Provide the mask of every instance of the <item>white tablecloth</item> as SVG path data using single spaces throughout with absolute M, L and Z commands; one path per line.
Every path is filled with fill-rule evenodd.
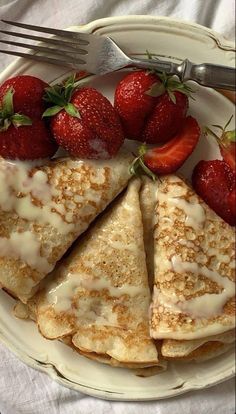
M 179 413 L 188 414 L 192 413 L 207 414 L 234 414 L 234 381 L 230 380 L 207 390 L 190 393 L 180 397 L 158 402 L 135 403 L 109 402 L 100 400 L 63 388 L 45 375 L 27 367 L 22 363 L 0 343 L 0 414 L 130 414 L 168 414 Z M 146 14 L 170 16 L 202 24 L 222 33 L 229 39 L 234 39 L 234 10 L 235 4 L 234 0 L 11 0 L 0 0 L 0 19 L 6 19 L 27 22 L 32 24 L 63 28 L 73 25 L 84 24 L 92 20 L 104 17 L 128 14 Z M 0 70 L 7 66 L 13 57 L 0 55 Z

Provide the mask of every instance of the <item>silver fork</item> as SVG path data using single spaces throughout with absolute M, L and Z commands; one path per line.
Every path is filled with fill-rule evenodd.
M 204 86 L 234 90 L 235 88 L 235 68 L 207 63 L 195 64 L 186 59 L 181 64 L 155 59 L 137 59 L 126 55 L 112 39 L 108 37 L 56 29 L 37 26 L 10 21 L 2 20 L 6 24 L 38 32 L 50 34 L 54 35 L 54 37 L 35 36 L 30 34 L 13 32 L 2 30 L 0 32 L 9 35 L 26 39 L 43 42 L 43 44 L 29 44 L 7 40 L 0 40 L 1 43 L 14 46 L 31 49 L 39 54 L 26 53 L 15 50 L 0 50 L 1 53 L 19 56 L 36 61 L 50 63 L 56 65 L 68 67 L 75 70 L 84 70 L 92 74 L 102 75 L 131 65 L 140 68 L 145 68 L 152 69 L 172 75 L 177 75 L 181 81 L 192 80 Z

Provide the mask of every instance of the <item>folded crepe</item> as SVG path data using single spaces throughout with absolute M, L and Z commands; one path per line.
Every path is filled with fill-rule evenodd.
M 161 353 L 164 358 L 171 360 L 192 361 L 200 362 L 211 359 L 224 353 L 230 349 L 234 347 L 235 341 L 235 330 L 231 330 L 221 334 L 199 339 L 184 341 L 168 339 L 163 340 L 161 348 Z
M 167 369 L 168 361 L 165 359 L 158 357 L 158 365 L 149 366 L 149 362 L 146 367 L 145 364 L 140 364 L 140 362 L 134 362 L 130 363 L 118 361 L 118 360 L 111 357 L 107 354 L 98 354 L 94 352 L 88 352 L 82 351 L 74 346 L 71 340 L 71 337 L 66 337 L 60 340 L 73 349 L 73 350 L 86 357 L 97 362 L 102 363 L 116 367 L 123 368 L 121 367 L 132 369 L 136 369 L 136 375 L 143 376 L 143 377 L 156 375 L 166 370 Z M 160 351 L 160 346 L 159 349 Z
M 158 203 L 156 209 L 157 223 L 154 233 L 154 276 L 155 280 L 150 315 L 150 336 L 157 339 L 193 340 L 221 334 L 235 328 L 235 240 L 234 229 L 227 224 L 208 207 L 182 179 L 175 175 L 162 177 L 158 187 Z
M 39 282 L 48 274 L 78 236 L 85 231 L 94 218 L 125 188 L 130 177 L 128 167 L 131 160 L 129 155 L 121 153 L 116 158 L 104 161 L 86 160 L 80 160 L 67 158 L 50 161 L 44 166 L 39 163 L 11 162 L 0 158 L 0 287 L 4 288 L 14 296 L 25 302 L 32 296 L 37 289 Z
M 77 242 L 69 256 L 56 267 L 42 291 L 38 293 L 32 301 L 39 329 L 43 336 L 50 339 L 64 338 L 83 355 L 102 362 L 136 368 L 158 365 L 157 350 L 149 335 L 148 312 L 150 301 L 150 295 L 143 238 L 143 229 L 139 198 L 140 180 L 136 179 L 130 183 L 127 192 L 116 200 L 81 239 Z

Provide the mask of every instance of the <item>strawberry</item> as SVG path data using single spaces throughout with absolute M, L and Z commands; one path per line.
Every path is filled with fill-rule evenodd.
M 125 78 L 121 80 L 117 86 L 115 91 L 114 106 L 120 117 L 124 130 L 125 135 L 127 139 L 141 140 L 142 131 L 144 126 L 145 120 L 149 114 L 153 111 L 157 99 L 154 97 L 146 93 L 150 89 L 153 84 L 161 84 L 160 80 L 156 74 L 143 70 L 129 73 Z
M 154 144 L 158 142 L 165 142 L 172 138 L 181 128 L 186 117 L 188 106 L 188 100 L 187 96 L 179 92 L 174 92 L 175 99 L 174 103 L 168 94 L 166 93 L 159 97 L 158 101 L 153 111 L 146 122 L 146 125 L 142 135 L 142 140 L 147 143 Z
M 236 188 L 235 185 L 229 195 L 228 200 L 229 208 L 231 213 L 234 218 L 236 218 Z
M 143 168 L 147 174 L 154 178 L 154 173 L 159 174 L 167 174 L 175 172 L 179 168 L 180 168 L 193 151 L 197 144 L 200 136 L 200 128 L 196 120 L 192 117 L 188 116 L 182 128 L 176 136 L 167 143 L 161 146 L 150 149 L 147 149 L 146 146 L 141 146 L 139 151 L 140 155 L 134 161 L 131 168 L 131 173 L 136 173 L 140 165 Z
M 49 86 L 49 85 L 40 79 L 29 75 L 21 75 L 9 79 L 4 82 L 0 87 L 0 107 L 6 93 L 10 90 L 14 90 L 13 101 L 14 110 L 16 113 L 21 112 L 28 116 L 36 116 L 40 117 L 45 109 L 45 103 L 42 98 L 43 98 L 45 88 Z
M 53 142 L 52 143 L 51 135 L 44 122 L 39 119 L 34 119 L 30 126 L 21 126 L 15 127 L 14 125 L 10 125 L 6 131 L 0 131 L 0 155 L 5 158 L 25 160 L 30 160 L 44 158 L 53 156 L 57 149 L 57 145 Z
M 0 156 L 12 159 L 30 160 L 52 156 L 56 152 L 57 148 L 56 143 L 52 141 L 50 132 L 45 123 L 41 118 L 43 105 L 39 100 L 39 96 L 36 96 L 36 111 L 32 108 L 31 113 L 31 117 L 21 112 L 21 104 L 22 106 L 22 111 L 30 113 L 27 100 L 29 96 L 23 92 L 21 97 L 21 87 L 17 89 L 17 83 L 15 83 L 15 90 L 17 90 L 17 94 L 15 101 L 14 98 L 15 93 L 12 87 L 6 89 L 7 91 L 5 95 L 1 97 L 0 108 Z M 14 106 L 14 101 L 19 112 L 17 113 Z M 42 108 L 38 113 L 40 104 Z M 33 101 L 31 98 L 31 103 L 33 106 Z M 35 116 L 36 113 L 41 116 Z M 20 85 L 22 85 L 21 80 L 20 81 Z
M 120 116 L 126 138 L 138 140 L 148 143 L 153 143 L 165 142 L 172 138 L 179 130 L 185 120 L 188 108 L 188 97 L 191 91 L 189 87 L 172 77 L 161 74 L 153 73 L 149 71 L 142 70 L 133 72 L 127 75 L 117 85 L 115 93 L 114 106 Z
M 45 111 L 44 116 L 52 116 L 51 125 L 51 131 L 57 143 L 70 152 L 73 156 L 77 156 L 81 158 L 109 158 L 115 155 L 118 151 L 124 140 L 123 132 L 121 126 L 118 116 L 111 104 L 102 94 L 93 88 L 87 87 L 78 88 L 80 81 L 75 83 L 75 78 L 73 77 L 68 79 L 64 85 L 58 85 L 46 91 L 46 100 L 57 104 Z
M 215 160 L 211 161 L 200 161 L 195 167 L 192 176 L 192 183 L 195 190 L 204 201 L 221 217 L 232 226 L 236 224 L 235 197 L 235 175 L 225 161 L 221 160 Z
M 234 130 L 226 130 L 231 121 L 233 117 L 233 115 L 232 115 L 229 120 L 223 128 L 219 125 L 211 125 L 221 130 L 221 135 L 219 136 L 213 132 L 210 128 L 206 127 L 205 128 L 205 136 L 210 135 L 214 137 L 218 143 L 220 148 L 221 155 L 224 160 L 230 167 L 235 173 L 236 169 L 236 131 Z

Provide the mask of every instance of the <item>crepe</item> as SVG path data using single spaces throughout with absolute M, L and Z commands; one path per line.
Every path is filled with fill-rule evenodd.
M 114 367 L 123 368 L 136 369 L 136 375 L 144 377 L 152 376 L 160 373 L 165 371 L 168 365 L 168 361 L 162 358 L 158 358 L 158 365 L 150 366 L 148 361 L 146 368 L 144 363 L 142 364 L 133 362 L 134 363 L 121 362 L 113 358 L 106 354 L 98 354 L 94 352 L 84 352 L 74 346 L 71 340 L 71 337 L 64 337 L 61 341 L 72 348 L 73 350 L 77 352 L 81 355 L 89 359 L 93 360 L 97 362 L 106 364 Z
M 159 339 L 194 340 L 224 333 L 235 328 L 235 251 L 234 247 L 235 241 L 234 229 L 227 224 L 208 207 L 181 178 L 173 175 L 161 178 L 158 188 L 158 204 L 156 208 L 156 213 L 158 222 L 154 232 L 154 267 L 155 279 L 150 316 L 150 332 L 152 338 Z
M 235 330 L 230 330 L 221 334 L 209 337 L 186 341 L 181 341 L 169 339 L 165 339 L 162 344 L 161 351 L 162 356 L 167 359 L 172 360 L 190 361 L 195 360 L 196 362 L 200 362 L 211 359 L 224 353 L 233 347 L 235 343 Z
M 80 160 L 67 158 L 50 161 L 45 165 L 40 165 L 41 161 L 36 163 L 10 162 L 0 158 L 0 286 L 6 289 L 9 293 L 25 302 L 34 294 L 40 281 L 48 274 L 78 236 L 85 231 L 94 218 L 125 188 L 130 177 L 128 168 L 131 158 L 128 154 L 120 153 L 116 158 L 104 161 L 86 160 Z
M 42 292 L 32 300 L 35 308 L 35 301 L 38 327 L 43 336 L 50 339 L 66 338 L 71 337 L 72 344 L 81 354 L 113 364 L 140 367 L 158 365 L 157 350 L 149 335 L 148 314 L 150 299 L 143 238 L 143 229 L 139 198 L 140 180 L 131 181 L 126 193 L 114 202 L 82 238 L 76 244 L 71 253 L 52 273 L 50 280 Z

